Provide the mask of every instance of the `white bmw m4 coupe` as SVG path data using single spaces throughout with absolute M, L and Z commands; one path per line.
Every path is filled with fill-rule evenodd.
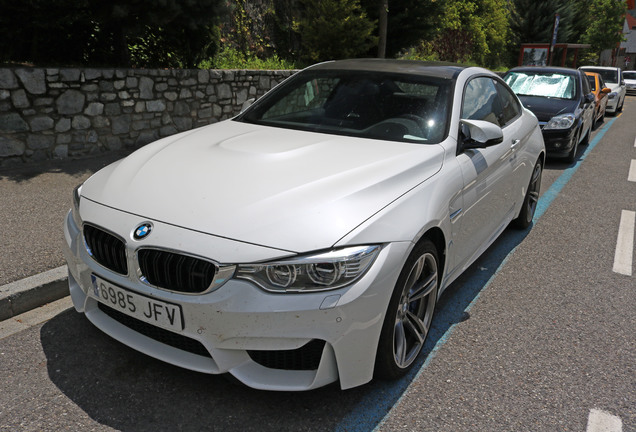
M 404 375 L 414 364 L 424 345 L 439 296 L 508 226 L 530 227 L 537 203 L 545 155 L 543 138 L 536 119 L 497 75 L 482 68 L 396 60 L 345 60 L 318 64 L 298 72 L 232 119 L 161 139 L 102 169 L 74 190 L 74 205 L 64 222 L 65 254 L 68 263 L 70 292 L 75 309 L 108 335 L 143 353 L 185 368 L 211 374 L 228 373 L 249 387 L 272 390 L 309 390 L 337 381 L 342 389 L 360 386 L 375 377 L 391 379 Z

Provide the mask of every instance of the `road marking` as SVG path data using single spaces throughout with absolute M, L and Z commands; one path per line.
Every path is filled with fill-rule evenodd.
M 601 410 L 596 409 L 592 409 L 589 414 L 586 432 L 622 432 L 622 420 L 618 417 Z
M 437 312 L 424 349 L 427 354 L 423 360 L 418 360 L 413 369 L 400 380 L 380 382 L 376 380 L 366 386 L 375 388 L 361 398 L 356 405 L 334 428 L 335 432 L 359 432 L 378 431 L 386 420 L 390 417 L 395 406 L 399 404 L 408 392 L 411 383 L 416 381 L 453 333 L 457 325 L 453 314 L 457 313 L 461 316 L 461 309 L 452 310 L 450 307 Z M 484 276 L 475 273 L 453 297 L 453 303 L 462 305 L 468 300 L 468 304 L 462 312 L 469 312 L 472 306 L 478 302 L 481 292 L 487 288 L 514 252 L 528 231 L 508 231 L 504 239 L 499 240 L 496 247 L 490 251 L 483 262 L 485 267 L 497 268 L 494 272 L 483 272 Z M 585 149 L 579 160 L 572 166 L 564 170 L 563 174 L 541 195 L 532 221 L 535 225 L 578 169 L 583 161 L 600 141 L 619 116 L 605 123 Z M 442 334 L 435 333 L 438 323 L 453 322 L 448 328 L 444 328 L 443 324 L 439 324 L 442 329 Z
M 635 182 L 636 182 L 636 160 L 632 160 L 630 166 L 629 174 L 628 177 L 628 181 Z
M 630 276 L 632 275 L 632 265 L 635 227 L 636 221 L 636 212 L 626 210 L 622 210 L 617 239 L 614 262 L 613 269 L 614 272 L 625 275 Z

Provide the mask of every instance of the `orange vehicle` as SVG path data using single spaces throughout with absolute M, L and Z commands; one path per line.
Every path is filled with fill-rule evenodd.
M 593 93 L 595 97 L 595 110 L 593 127 L 596 127 L 598 123 L 604 120 L 606 108 L 608 100 L 608 95 L 612 90 L 606 86 L 601 75 L 594 72 L 588 72 L 584 72 L 587 76 Z

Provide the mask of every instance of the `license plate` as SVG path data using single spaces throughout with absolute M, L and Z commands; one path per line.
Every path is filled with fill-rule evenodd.
M 113 284 L 94 275 L 91 275 L 92 287 L 88 293 L 91 297 L 104 304 L 116 310 L 150 324 L 174 331 L 179 331 L 183 330 L 183 320 L 180 306 L 169 303 L 138 294 Z

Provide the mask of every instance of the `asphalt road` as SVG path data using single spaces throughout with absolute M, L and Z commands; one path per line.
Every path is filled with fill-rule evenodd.
M 0 286 L 61 266 L 65 263 L 61 251 L 63 237 L 62 226 L 63 220 L 72 203 L 72 190 L 97 170 L 111 162 L 122 157 L 125 153 L 114 153 L 106 155 L 77 161 L 64 160 L 44 162 L 23 167 L 5 168 L 0 169 L 0 242 L 2 253 L 0 261 Z
M 393 383 L 379 381 L 344 392 L 333 386 L 306 393 L 274 393 L 258 391 L 233 384 L 222 377 L 204 375 L 176 368 L 138 353 L 108 338 L 72 309 L 54 315 L 52 319 L 0 339 L 0 430 L 112 430 L 133 431 L 158 430 L 303 431 L 341 430 L 496 431 L 586 431 L 591 411 L 600 410 L 622 421 L 622 431 L 636 431 L 636 277 L 615 273 L 612 269 L 621 210 L 636 210 L 636 183 L 626 181 L 631 159 L 636 159 L 635 136 L 636 98 L 627 99 L 623 115 L 608 119 L 595 133 L 604 137 L 579 150 L 580 160 L 575 166 L 549 161 L 542 183 L 541 214 L 530 232 L 508 231 L 441 297 L 418 375 Z M 61 220 L 70 203 L 70 190 L 95 168 L 53 168 L 44 174 L 1 173 L 0 186 L 3 252 L 0 284 L 63 264 L 54 244 L 61 242 Z M 13 192 L 10 206 L 31 205 L 9 223 L 20 228 L 33 227 L 32 235 L 5 234 L 5 192 L 22 182 L 26 192 Z M 36 194 L 38 203 L 26 196 L 28 190 Z M 43 219 L 35 213 L 45 208 Z

